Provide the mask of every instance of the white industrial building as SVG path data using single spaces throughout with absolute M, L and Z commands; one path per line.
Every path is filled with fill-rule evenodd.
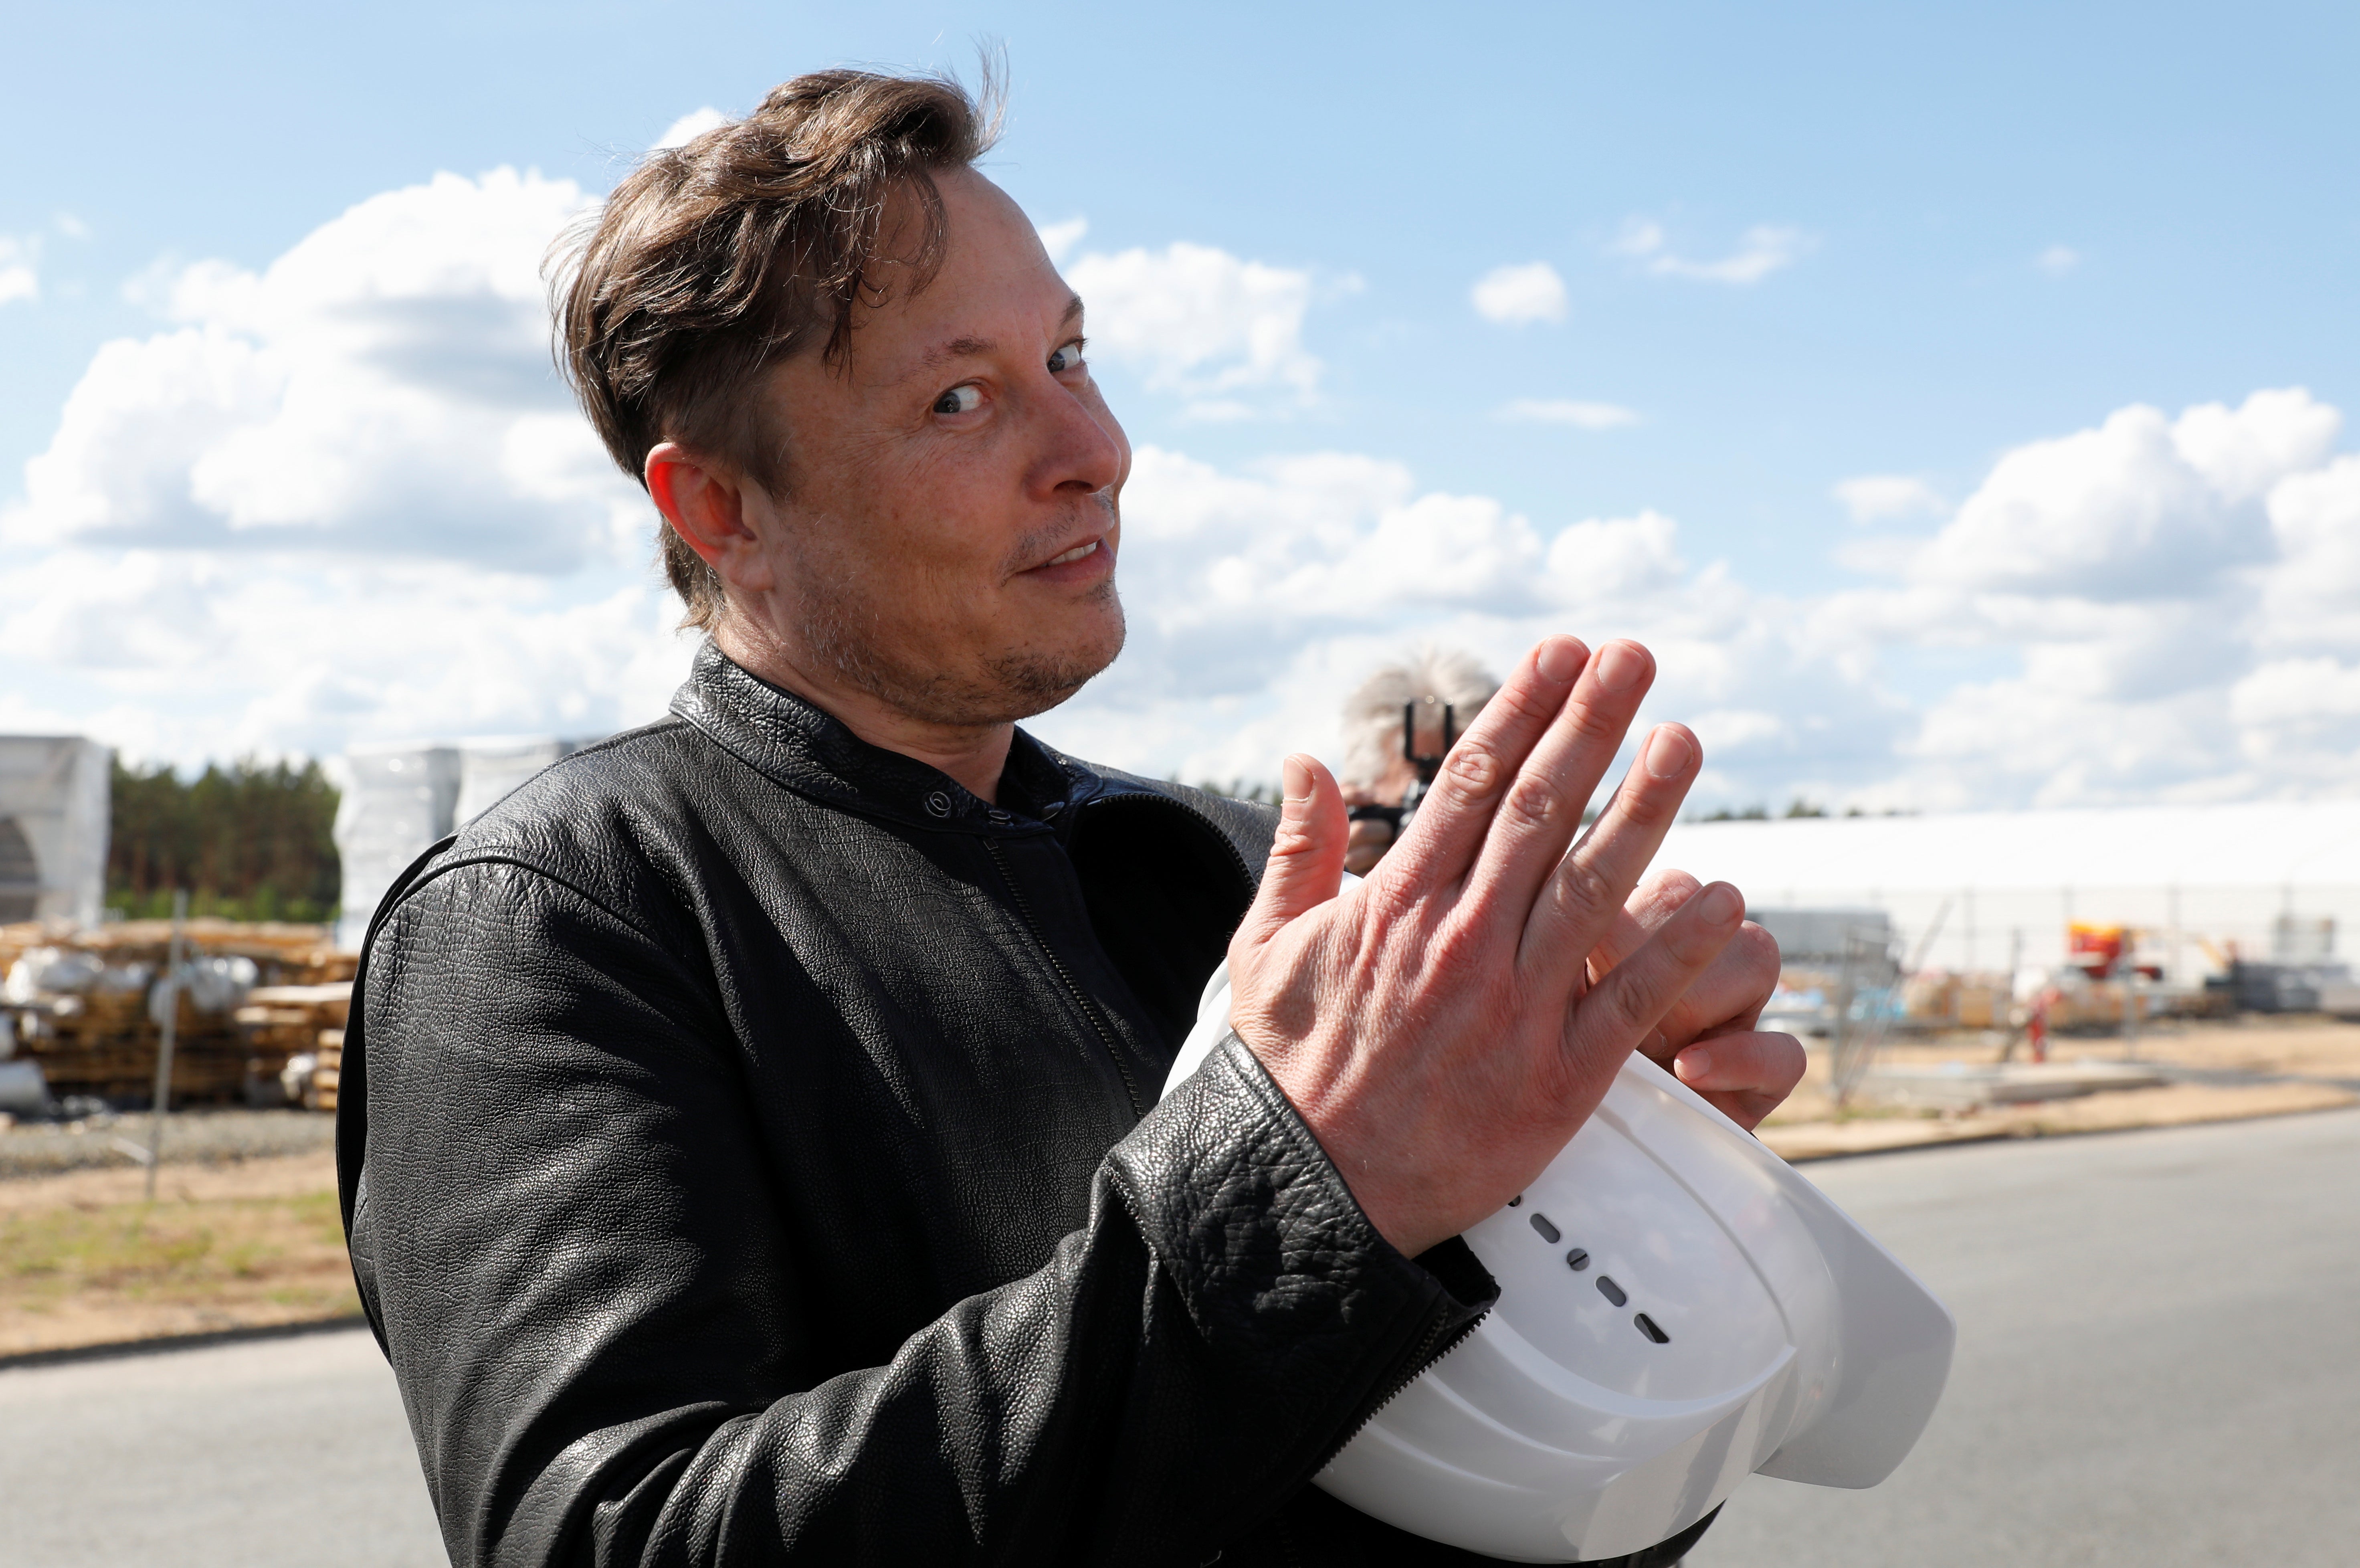
M 2063 964 L 2073 922 L 2137 928 L 2140 956 L 2163 963 L 2172 982 L 2190 984 L 2230 952 L 2248 960 L 2351 961 L 2360 920 L 2360 799 L 1885 817 L 1829 818 L 1683 823 L 1672 831 L 1657 862 L 1737 885 L 1754 908 L 1885 909 L 1905 956 L 1925 947 L 1925 965 L 1964 973 Z
M 101 917 L 108 850 L 111 797 L 111 749 L 82 736 L 0 736 L 0 924 L 36 919 L 93 925 Z
M 402 871 L 432 843 L 464 825 L 539 771 L 586 743 L 549 737 L 508 737 L 447 744 L 414 743 L 355 747 L 340 759 L 339 780 L 342 794 L 333 832 L 342 868 L 341 910 L 335 933 L 338 946 L 357 950 L 377 905 Z

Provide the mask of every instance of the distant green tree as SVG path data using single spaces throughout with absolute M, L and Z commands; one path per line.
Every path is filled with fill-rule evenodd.
M 1798 796 L 1793 800 L 1784 814 L 1788 819 L 1823 818 L 1829 814 L 1825 809 Z
M 1227 784 L 1208 779 L 1199 783 L 1196 788 L 1209 794 L 1262 804 L 1278 805 L 1282 800 L 1282 792 L 1277 787 L 1267 783 L 1233 779 Z M 1170 781 L 1176 783 L 1181 781 L 1175 775 Z
M 189 889 L 191 913 L 243 920 L 325 920 L 334 916 L 340 890 L 340 865 L 331 833 L 339 797 L 315 760 L 264 765 L 249 757 L 224 767 L 212 763 L 193 779 L 184 779 L 167 764 L 145 769 L 114 764 L 107 903 L 133 919 L 168 915 L 174 887 Z
M 1765 805 L 1756 804 L 1739 811 L 1724 806 L 1694 820 L 1710 822 L 1737 821 L 1765 821 L 1769 819 L 1769 812 Z

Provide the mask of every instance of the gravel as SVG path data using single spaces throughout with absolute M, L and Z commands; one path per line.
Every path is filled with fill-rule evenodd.
M 333 1148 L 334 1115 L 297 1110 L 200 1109 L 176 1113 L 167 1119 L 162 1157 L 165 1163 L 208 1162 L 318 1152 Z M 38 1176 L 79 1169 L 135 1166 L 142 1162 L 153 1125 L 147 1113 L 122 1114 L 104 1113 L 65 1122 L 21 1122 L 0 1131 L 0 1180 Z

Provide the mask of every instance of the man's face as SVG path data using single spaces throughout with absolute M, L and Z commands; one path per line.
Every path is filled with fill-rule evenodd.
M 776 521 L 760 531 L 777 586 L 763 604 L 733 607 L 732 614 L 759 614 L 790 651 L 918 719 L 954 725 L 1003 724 L 1054 706 L 1109 663 L 1122 646 L 1123 619 L 1113 580 L 1120 529 L 1117 496 L 1130 469 L 1130 447 L 1083 362 L 1081 303 L 1055 272 L 1027 218 L 999 188 L 969 170 L 937 176 L 947 218 L 947 247 L 934 281 L 913 295 L 894 266 L 871 270 L 891 291 L 883 309 L 858 310 L 848 365 L 828 366 L 815 349 L 799 354 L 768 377 L 768 428 L 784 436 L 788 495 L 769 499 Z M 915 222 L 916 201 L 899 198 L 888 214 L 883 254 L 907 254 L 894 223 Z

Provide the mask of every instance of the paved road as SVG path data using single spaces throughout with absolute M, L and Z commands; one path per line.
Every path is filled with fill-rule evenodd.
M 1922 1443 L 1884 1487 L 1851 1494 L 1753 1478 L 1688 1561 L 1689 1568 L 2346 1568 L 2360 1561 L 2360 1111 L 2210 1127 L 1939 1149 L 1802 1168 L 1925 1279 L 1959 1317 L 1961 1339 L 1949 1393 Z
M 1932 1429 L 1893 1481 L 1869 1493 L 1830 1492 L 1756 1478 L 1741 1490 L 1689 1568 L 2344 1568 L 2360 1560 L 2360 1111 L 2226 1126 L 1918 1151 L 1804 1168 L 1927 1279 L 1960 1316 L 1962 1339 L 1950 1392 Z M 396 1396 L 366 1334 L 343 1333 L 153 1356 L 0 1372 L 0 1555 L 13 1568 L 82 1568 L 134 1563 L 259 1568 L 427 1568 L 442 1560 Z
M 432 1568 L 445 1561 L 392 1378 L 367 1332 L 344 1331 L 181 1352 L 0 1371 L 0 1563 L 15 1568 Z

